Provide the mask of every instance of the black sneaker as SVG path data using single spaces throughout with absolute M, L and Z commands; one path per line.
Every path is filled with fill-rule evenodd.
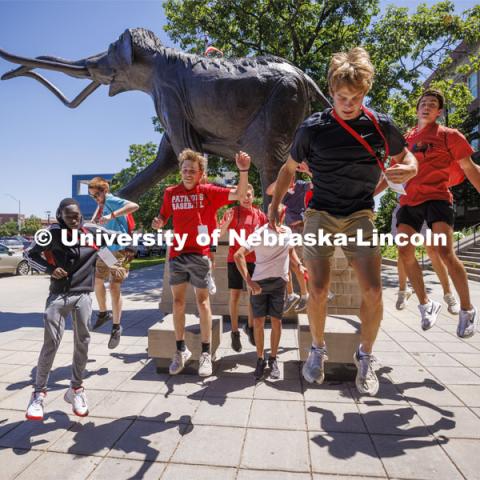
M 118 325 L 118 328 L 113 327 L 112 330 L 109 342 L 108 343 L 108 348 L 110 349 L 114 349 L 119 345 L 121 336 L 123 329 L 121 325 Z
M 254 329 L 254 328 L 249 326 L 247 322 L 244 326 L 244 333 L 248 336 L 250 344 L 253 346 L 255 346 Z
M 104 312 L 99 312 L 97 315 L 96 321 L 94 326 L 92 330 L 94 331 L 96 330 L 109 321 L 111 321 L 113 317 L 111 312 L 110 311 L 106 311 Z
M 270 377 L 274 379 L 279 379 L 281 374 L 280 375 L 280 370 L 278 366 L 278 363 L 276 358 L 269 358 L 268 360 L 268 364 L 270 371 Z
M 240 332 L 238 331 L 234 332 L 231 332 L 231 345 L 232 349 L 236 352 L 240 352 L 242 351 L 242 347 L 240 337 Z
M 267 363 L 263 358 L 258 358 L 256 368 L 254 374 L 256 380 L 260 380 L 263 377 L 265 368 Z

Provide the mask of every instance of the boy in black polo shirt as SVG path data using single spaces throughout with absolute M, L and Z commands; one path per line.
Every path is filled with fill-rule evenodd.
M 370 241 L 373 235 L 373 193 L 383 170 L 389 181 L 397 184 L 405 182 L 416 174 L 416 159 L 405 147 L 405 140 L 388 116 L 370 111 L 363 106 L 363 101 L 372 84 L 374 72 L 368 53 L 363 48 L 355 48 L 346 53 L 338 53 L 333 56 L 328 75 L 330 93 L 333 99 L 333 108 L 313 114 L 297 130 L 288 162 L 280 169 L 272 202 L 272 212 L 276 212 L 276 208 L 285 194 L 297 167 L 301 162 L 306 161 L 313 175 L 313 197 L 305 214 L 305 233 L 317 234 L 319 229 L 332 234 L 341 233 L 354 238 L 360 229 L 363 234 L 363 240 Z M 353 357 L 358 369 L 356 385 L 360 393 L 376 395 L 379 385 L 373 366 L 372 349 L 383 315 L 381 278 L 380 274 L 381 258 L 378 247 L 358 245 L 358 241 L 349 241 L 347 246 L 342 247 L 356 273 L 362 294 L 360 317 L 362 325 L 360 347 Z M 309 382 L 321 383 L 325 377 L 323 365 L 327 354 L 324 335 L 330 274 L 330 259 L 335 247 L 327 245 L 310 246 L 304 246 L 304 257 L 309 276 L 310 296 L 307 309 L 313 342 L 309 356 L 303 368 L 303 376 Z M 387 169 L 383 163 L 389 155 L 398 164 Z M 275 216 L 270 214 L 270 223 L 277 223 Z

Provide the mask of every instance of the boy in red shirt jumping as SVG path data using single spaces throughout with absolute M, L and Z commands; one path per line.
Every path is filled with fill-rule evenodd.
M 212 372 L 212 364 L 210 352 L 211 330 L 212 321 L 208 287 L 211 276 L 210 245 L 202 246 L 197 243 L 197 236 L 201 234 L 212 234 L 212 225 L 216 225 L 216 215 L 219 208 L 233 201 L 237 201 L 244 197 L 247 191 L 250 156 L 240 151 L 235 158 L 240 174 L 239 184 L 235 190 L 200 182 L 206 170 L 207 162 L 205 156 L 186 148 L 179 154 L 179 160 L 182 183 L 165 189 L 164 197 L 159 216 L 152 221 L 153 229 L 161 229 L 172 215 L 174 233 L 185 238 L 184 245 L 179 245 L 176 237 L 170 251 L 169 266 L 170 282 L 173 298 L 173 314 L 177 348 L 169 369 L 170 375 L 180 374 L 191 355 L 184 342 L 185 324 L 185 299 L 188 282 L 194 287 L 200 321 L 202 348 L 198 372 L 200 376 L 209 376 Z
M 458 130 L 445 127 L 437 123 L 437 119 L 441 116 L 445 98 L 438 90 L 426 90 L 417 102 L 417 127 L 407 134 L 408 147 L 416 156 L 418 163 L 418 175 L 409 180 L 405 186 L 406 194 L 400 197 L 400 209 L 397 214 L 398 233 L 408 234 L 409 239 L 414 233 L 419 232 L 424 220 L 434 233 L 444 233 L 447 238 L 447 246 L 433 246 L 445 264 L 459 296 L 461 305 L 457 330 L 457 336 L 464 338 L 474 335 L 478 321 L 478 311 L 471 303 L 467 275 L 464 267 L 455 254 L 453 235 L 454 214 L 452 204 L 453 197 L 449 189 L 451 173 L 457 171 L 464 174 L 476 189 L 480 192 L 480 167 L 473 163 L 471 157 L 473 150 L 465 138 Z M 420 303 L 419 308 L 422 319 L 422 330 L 428 330 L 435 324 L 441 307 L 441 303 L 430 299 L 427 295 L 421 270 L 415 257 L 415 247 L 410 243 L 399 248 L 399 253 Z

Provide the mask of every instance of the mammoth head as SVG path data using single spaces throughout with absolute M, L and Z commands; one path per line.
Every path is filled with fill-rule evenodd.
M 17 68 L 4 74 L 1 78 L 5 80 L 20 76 L 26 76 L 38 80 L 57 96 L 65 105 L 71 108 L 75 108 L 89 95 L 101 85 L 109 85 L 109 95 L 112 96 L 128 90 L 148 90 L 149 81 L 152 70 L 148 68 L 149 61 L 162 47 L 161 43 L 153 32 L 138 27 L 137 29 L 128 29 L 120 36 L 118 40 L 110 45 L 108 51 L 77 61 L 69 61 L 55 57 L 43 56 L 32 59 L 13 55 L 0 49 L 0 56 L 8 61 L 22 65 Z M 92 81 L 74 100 L 68 101 L 58 89 L 41 75 L 33 71 L 36 68 L 40 68 L 62 72 L 72 77 L 91 79 Z

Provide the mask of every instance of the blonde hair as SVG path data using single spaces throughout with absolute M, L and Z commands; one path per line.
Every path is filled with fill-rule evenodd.
M 102 192 L 109 192 L 110 188 L 110 185 L 108 181 L 102 177 L 97 176 L 90 180 L 88 187 L 89 189 L 93 189 L 98 190 Z
M 200 171 L 205 172 L 207 169 L 207 159 L 200 153 L 194 151 L 190 149 L 184 149 L 178 156 L 180 168 L 182 168 L 184 162 L 188 160 L 194 162 L 198 163 Z
M 368 52 L 362 47 L 357 47 L 345 52 L 335 53 L 331 60 L 328 75 L 328 84 L 331 94 L 340 88 L 345 87 L 354 91 L 360 90 L 366 94 L 372 88 L 374 73 L 374 68 L 371 62 Z

